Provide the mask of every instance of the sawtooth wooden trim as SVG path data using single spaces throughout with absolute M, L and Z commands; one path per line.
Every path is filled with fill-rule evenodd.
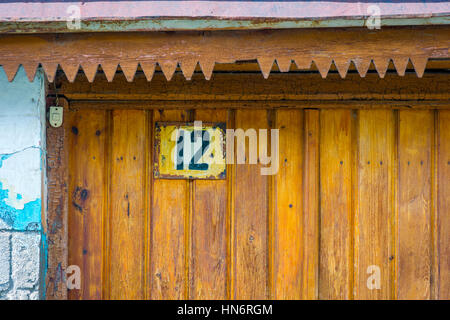
M 148 81 L 152 79 L 157 63 L 165 76 L 169 81 L 179 65 L 186 79 L 191 79 L 198 63 L 206 79 L 211 78 L 215 64 L 256 59 L 264 78 L 268 78 L 275 60 L 281 72 L 288 72 L 294 62 L 298 69 L 310 69 L 313 62 L 324 79 L 333 63 L 341 77 L 346 77 L 350 64 L 353 63 L 361 77 L 365 76 L 372 62 L 380 77 L 384 78 L 391 59 L 399 75 L 404 75 L 410 60 L 418 76 L 422 78 L 428 59 L 449 58 L 450 30 L 447 26 L 428 26 L 426 27 L 385 27 L 379 30 L 370 30 L 366 28 L 263 30 L 253 31 L 165 32 L 58 34 L 18 35 L 0 35 L 0 61 L 10 81 L 14 78 L 19 66 L 23 65 L 29 78 L 33 80 L 37 66 L 42 65 L 49 81 L 53 82 L 59 64 L 70 82 L 74 82 L 80 66 L 90 83 L 93 81 L 100 65 L 108 80 L 112 82 L 119 65 L 128 82 L 132 82 L 139 64 Z

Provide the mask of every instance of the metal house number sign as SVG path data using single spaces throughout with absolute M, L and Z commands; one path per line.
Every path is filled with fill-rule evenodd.
M 182 179 L 224 179 L 226 175 L 225 135 L 226 127 L 226 123 L 204 123 L 197 121 L 193 123 L 169 122 L 157 122 L 155 128 L 155 143 L 154 174 L 155 178 Z

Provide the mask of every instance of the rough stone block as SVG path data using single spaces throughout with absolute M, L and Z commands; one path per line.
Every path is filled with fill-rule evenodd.
M 12 228 L 12 227 L 0 218 L 0 230 L 11 230 Z
M 10 238 L 10 234 L 5 232 L 0 234 L 0 292 L 7 290 L 10 285 L 10 281 L 11 263 L 10 259 L 11 255 Z
M 33 288 L 38 284 L 39 278 L 40 256 L 40 233 L 13 233 L 11 238 L 12 248 L 12 280 L 15 288 Z
M 32 291 L 29 296 L 29 299 L 32 300 L 39 300 L 39 293 L 36 289 L 35 291 Z
M 9 300 L 30 300 L 30 291 L 28 290 L 16 289 L 18 290 L 12 290 L 6 294 L 6 299 Z

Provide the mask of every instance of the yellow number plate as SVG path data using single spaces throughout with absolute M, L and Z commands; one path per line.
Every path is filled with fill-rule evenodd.
M 226 175 L 226 158 L 225 149 L 226 123 L 203 123 L 199 122 L 191 123 L 157 122 L 155 128 L 155 145 L 154 174 L 155 178 L 182 179 L 224 179 Z

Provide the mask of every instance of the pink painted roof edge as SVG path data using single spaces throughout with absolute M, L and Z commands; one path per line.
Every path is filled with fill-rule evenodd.
M 450 15 L 450 2 L 418 2 L 414 1 L 396 2 L 369 2 L 304 1 L 290 2 L 229 1 L 104 1 L 84 2 L 75 1 L 71 2 L 53 2 L 49 3 L 29 2 L 14 2 L 0 3 L 0 21 L 33 21 L 37 22 L 64 21 L 74 15 L 74 6 L 79 9 L 81 20 L 130 20 L 142 18 L 203 18 L 236 19 L 261 18 L 288 19 L 322 19 L 342 17 L 349 19 L 379 14 L 380 17 L 423 17 L 446 16 Z

